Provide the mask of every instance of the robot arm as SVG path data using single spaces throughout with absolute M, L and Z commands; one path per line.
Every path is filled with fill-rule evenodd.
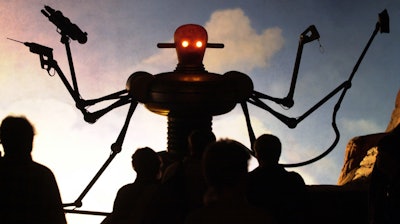
M 315 26 L 316 25 L 310 25 L 305 31 L 301 33 L 299 41 L 297 53 L 294 67 L 289 91 L 286 97 L 282 98 L 276 98 L 263 94 L 257 92 L 256 94 L 258 98 L 260 98 L 270 100 L 281 105 L 285 107 L 290 108 L 294 105 L 294 100 L 293 100 L 295 88 L 296 83 L 302 55 L 304 45 L 307 43 L 311 42 L 320 38 L 320 36 Z
M 291 164 L 281 164 L 287 167 L 297 167 L 307 165 L 319 160 L 331 152 L 339 141 L 340 135 L 339 131 L 336 125 L 336 115 L 340 107 L 342 101 L 347 91 L 351 86 L 352 80 L 367 51 L 378 31 L 382 33 L 389 33 L 389 17 L 386 9 L 379 14 L 379 20 L 376 24 L 375 28 L 367 44 L 354 67 L 348 79 L 336 88 L 302 115 L 296 118 L 290 118 L 274 110 L 262 101 L 261 99 L 267 99 L 284 106 L 291 106 L 294 104 L 291 104 L 294 91 L 301 54 L 302 46 L 302 40 L 300 40 L 300 44 L 293 75 L 292 82 L 288 96 L 282 99 L 274 98 L 258 92 L 254 90 L 252 96 L 246 101 L 267 111 L 285 124 L 290 128 L 294 128 L 302 121 L 335 95 L 341 91 L 341 94 L 335 106 L 332 117 L 332 126 L 336 134 L 336 138 L 330 147 L 321 154 L 309 160 L 303 162 Z M 245 103 L 242 103 L 242 107 L 245 115 L 251 143 L 252 146 L 255 140 L 253 129 L 251 128 L 250 118 Z M 309 36 L 304 39 L 304 43 L 306 43 L 316 39 L 320 35 L 314 32 Z M 308 28 L 312 31 L 314 28 L 311 26 Z M 307 29 L 302 35 L 308 32 Z M 287 105 L 286 102 L 290 102 Z
M 86 100 L 81 98 L 79 91 L 72 59 L 71 51 L 69 46 L 70 38 L 77 41 L 82 44 L 86 43 L 87 39 L 87 33 L 82 31 L 76 24 L 71 23 L 69 19 L 63 16 L 61 12 L 55 10 L 48 6 L 44 6 L 46 8 L 41 11 L 53 24 L 57 26 L 57 30 L 62 36 L 61 41 L 66 47 L 69 65 L 71 73 L 72 85 L 70 83 L 59 66 L 56 60 L 53 59 L 53 49 L 33 42 L 23 42 L 9 38 L 7 39 L 24 44 L 25 46 L 29 47 L 30 52 L 40 55 L 41 68 L 46 69 L 50 76 L 54 76 L 50 72 L 51 68 L 57 73 L 75 102 L 77 108 L 81 111 L 84 116 L 84 120 L 89 123 L 94 123 L 101 117 L 110 111 L 126 104 L 131 103 L 132 99 L 128 94 L 128 90 L 122 90 L 96 99 Z M 103 109 L 93 112 L 87 111 L 88 107 L 107 100 L 115 100 L 115 102 Z

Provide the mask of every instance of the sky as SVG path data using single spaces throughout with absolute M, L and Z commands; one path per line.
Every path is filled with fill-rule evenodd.
M 172 42 L 175 29 L 181 25 L 191 23 L 202 25 L 208 30 L 209 42 L 226 44 L 224 49 L 207 49 L 204 60 L 206 70 L 220 74 L 235 70 L 247 74 L 252 80 L 256 91 L 275 97 L 282 98 L 288 93 L 300 35 L 308 26 L 315 25 L 320 35 L 320 39 L 304 45 L 294 98 L 294 107 L 286 109 L 267 101 L 268 105 L 278 112 L 290 117 L 300 116 L 338 86 L 347 80 L 373 32 L 380 12 L 387 8 L 390 19 L 390 33 L 377 34 L 353 79 L 351 88 L 347 91 L 337 115 L 337 123 L 340 133 L 340 139 L 335 149 L 321 160 L 306 166 L 290 169 L 300 173 L 307 184 L 336 184 L 343 164 L 346 145 L 351 138 L 385 131 L 394 107 L 395 98 L 400 86 L 399 64 L 400 52 L 400 2 L 389 0 L 322 1 L 318 0 L 294 1 L 269 0 L 239 1 L 192 1 L 174 0 L 168 1 L 96 0 L 82 1 L 2 0 L 0 4 L 0 119 L 10 115 L 24 115 L 32 122 L 36 130 L 32 159 L 49 167 L 55 174 L 64 204 L 74 202 L 110 155 L 110 147 L 116 140 L 125 120 L 129 106 L 124 106 L 111 111 L 92 125 L 86 122 L 57 74 L 41 69 L 38 55 L 29 52 L 28 47 L 6 38 L 36 43 L 53 48 L 53 54 L 63 72 L 70 81 L 70 73 L 65 48 L 55 27 L 40 11 L 46 5 L 60 11 L 89 35 L 87 43 L 81 44 L 71 40 L 71 49 L 81 97 L 85 99 L 98 98 L 124 89 L 128 76 L 137 71 L 145 71 L 154 75 L 174 70 L 178 61 L 174 49 L 158 49 L 156 44 L 162 42 Z M 149 111 L 140 103 L 132 118 L 122 149 L 83 200 L 82 210 L 110 212 L 117 190 L 122 186 L 135 180 L 135 174 L 130 165 L 130 157 L 137 148 L 147 146 L 161 152 L 167 148 L 167 118 Z M 339 93 L 291 130 L 265 110 L 249 104 L 249 111 L 256 136 L 266 133 L 271 133 L 281 138 L 283 150 L 280 162 L 286 164 L 301 162 L 319 155 L 333 143 L 335 136 L 331 126 L 333 109 L 338 99 Z M 243 113 L 238 104 L 230 113 L 213 117 L 213 130 L 218 138 L 232 138 L 249 147 L 250 142 Z M 84 215 L 67 214 L 68 223 L 99 223 L 104 217 Z M 88 109 L 94 112 L 109 104 L 103 103 Z M 249 169 L 253 169 L 257 164 L 252 159 Z

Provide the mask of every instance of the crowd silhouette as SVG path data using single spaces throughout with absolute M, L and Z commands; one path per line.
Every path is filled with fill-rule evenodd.
M 303 213 L 307 198 L 307 186 L 299 173 L 285 170 L 279 163 L 282 147 L 279 137 L 269 134 L 263 134 L 256 139 L 253 149 L 259 165 L 252 171 L 248 170 L 250 155 L 248 147 L 232 139 L 217 139 L 211 131 L 193 130 L 188 137 L 188 156 L 167 161 L 168 165 L 164 165 L 165 152 L 156 152 L 149 147 L 139 148 L 132 154 L 132 167 L 136 174 L 134 182 L 121 187 L 116 194 L 112 212 L 100 223 L 105 224 L 125 223 L 142 224 L 156 224 L 165 223 L 184 224 L 243 223 L 247 224 L 270 223 L 284 224 L 289 223 L 309 223 Z M 5 154 L 0 156 L 0 224 L 29 223 L 65 224 L 66 220 L 57 183 L 51 170 L 32 160 L 31 154 L 34 135 L 34 128 L 24 116 L 7 116 L 1 123 L 0 138 Z M 377 161 L 372 173 L 369 195 L 369 219 L 371 224 L 384 223 L 399 223 L 398 214 L 400 206 L 400 171 L 400 153 L 399 149 L 400 125 L 383 138 L 379 144 Z

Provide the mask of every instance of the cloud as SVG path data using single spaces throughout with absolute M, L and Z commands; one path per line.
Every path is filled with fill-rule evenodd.
M 214 118 L 213 124 L 213 128 L 215 131 L 217 138 L 228 138 L 234 139 L 240 142 L 250 148 L 250 141 L 246 123 L 245 118 L 243 114 L 240 110 L 239 105 L 235 110 L 228 114 L 224 115 L 222 119 Z M 258 117 L 252 117 L 251 119 L 252 127 L 255 133 L 272 133 L 263 123 Z
M 162 49 L 159 53 L 145 59 L 139 63 L 140 67 L 139 71 L 140 70 L 148 71 L 149 72 L 155 74 L 162 72 L 169 71 L 177 65 L 177 57 L 174 49 Z M 169 42 L 173 42 L 172 40 Z
M 360 119 L 352 120 L 347 118 L 343 118 L 340 122 L 343 127 L 344 130 L 349 133 L 363 133 L 368 134 L 372 133 L 383 132 L 385 128 L 377 124 L 374 121 L 370 120 Z
M 224 42 L 225 48 L 221 50 L 208 50 L 204 62 L 205 65 L 208 70 L 221 72 L 226 68 L 237 70 L 247 73 L 256 68 L 263 68 L 269 66 L 269 60 L 282 48 L 284 41 L 281 33 L 281 29 L 276 27 L 263 30 L 259 35 L 251 25 L 250 20 L 241 9 L 228 9 L 214 12 L 211 16 L 210 20 L 205 25 L 209 35 L 209 41 Z

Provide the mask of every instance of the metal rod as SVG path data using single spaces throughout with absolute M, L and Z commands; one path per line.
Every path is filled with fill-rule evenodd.
M 249 113 L 247 104 L 246 102 L 242 102 L 241 104 L 243 112 L 244 112 L 246 123 L 249 135 L 251 145 L 250 150 L 250 154 L 254 156 L 254 152 L 253 148 L 255 140 L 256 140 L 255 134 L 252 127 Z
M 77 82 L 72 57 L 71 51 L 69 43 L 69 39 L 66 35 L 62 35 L 61 41 L 65 46 L 68 60 L 71 74 L 71 78 L 73 83 L 74 92 L 75 96 L 75 98 L 79 98 L 80 96 Z
M 89 215 L 93 215 L 106 216 L 110 214 L 111 213 L 102 212 L 92 211 L 80 210 L 68 209 L 64 209 L 64 212 L 69 213 L 80 214 Z

